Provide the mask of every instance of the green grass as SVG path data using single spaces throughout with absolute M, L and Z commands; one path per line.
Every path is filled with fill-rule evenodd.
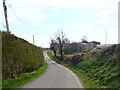
M 0 90 L 2 89 L 2 81 L 0 81 Z
M 79 77 L 80 81 L 82 81 L 83 86 L 86 88 L 99 88 L 101 86 L 98 85 L 93 81 L 89 78 L 88 79 L 87 75 L 84 75 L 86 74 L 81 72 L 83 71 L 78 70 L 75 68 L 69 65 L 67 65 L 61 64 L 63 65 L 70 69 L 71 70 Z
M 66 66 L 71 70 L 79 77 L 80 81 L 82 81 L 83 86 L 86 88 L 99 88 L 99 85 L 95 84 L 95 82 L 91 80 L 90 81 L 90 77 L 89 79 L 84 73 L 83 74 L 81 70 L 81 72 L 77 70 L 72 67 Z
M 47 70 L 48 66 L 46 62 L 45 62 L 44 66 L 39 69 L 36 71 L 29 73 L 25 73 L 21 74 L 18 78 L 14 79 L 8 79 L 3 81 L 2 83 L 2 87 L 3 89 L 7 89 L 10 88 L 8 89 L 12 88 L 11 89 L 15 88 L 19 88 L 31 81 L 38 77 L 39 76 L 40 76 Z

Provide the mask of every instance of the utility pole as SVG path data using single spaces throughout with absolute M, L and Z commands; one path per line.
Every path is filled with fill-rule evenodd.
M 34 35 L 33 36 L 33 44 L 35 44 Z
M 105 36 L 105 47 L 107 43 L 107 31 L 106 29 Z
M 7 15 L 7 7 L 5 1 L 7 0 L 3 0 L 3 5 L 5 18 L 7 30 L 7 32 L 11 32 L 9 30 L 8 20 Z

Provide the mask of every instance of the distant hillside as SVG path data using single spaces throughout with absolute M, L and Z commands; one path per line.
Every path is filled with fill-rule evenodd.
M 23 39 L 19 38 L 12 34 L 6 32 L 2 32 L 2 69 L 3 73 L 2 71 L 3 76 L 2 74 L 3 78 L 2 76 L 3 79 L 14 78 L 18 76 L 22 73 L 31 72 L 38 69 L 43 65 L 44 61 L 43 52 L 42 54 L 42 49 L 31 44 Z

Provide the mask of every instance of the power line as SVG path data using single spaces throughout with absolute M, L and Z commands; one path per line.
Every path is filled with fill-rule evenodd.
M 5 29 L 6 27 L 2 21 L 2 25 Z
M 15 16 L 17 20 L 22 26 L 22 28 L 26 30 L 26 27 L 25 26 L 18 16 L 13 8 L 10 4 L 10 3 L 7 2 L 8 6 L 11 10 Z
M 3 17 L 0 13 L 0 21 L 1 19 L 0 23 L 1 25 L 1 29 L 3 28 L 7 28 L 6 27 L 3 21 L 2 22 L 3 18 Z
M 10 9 L 11 9 L 15 16 L 17 20 L 21 23 L 22 23 L 18 16 L 10 4 L 7 2 L 8 5 Z

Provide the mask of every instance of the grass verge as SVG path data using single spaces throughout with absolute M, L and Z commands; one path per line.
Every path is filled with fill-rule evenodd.
M 84 74 L 83 74 L 81 70 L 81 72 L 73 68 L 69 67 L 67 67 L 71 70 L 79 77 L 80 81 L 82 81 L 82 85 L 83 84 L 85 88 L 99 88 L 99 86 L 97 85 Z
M 33 80 L 44 73 L 47 69 L 48 68 L 48 64 L 45 62 L 46 63 L 42 66 L 44 67 L 42 67 L 36 71 L 29 73 L 25 73 L 21 74 L 18 78 L 14 79 L 8 79 L 3 81 L 2 84 L 2 89 L 4 90 L 8 89 L 19 88 Z

